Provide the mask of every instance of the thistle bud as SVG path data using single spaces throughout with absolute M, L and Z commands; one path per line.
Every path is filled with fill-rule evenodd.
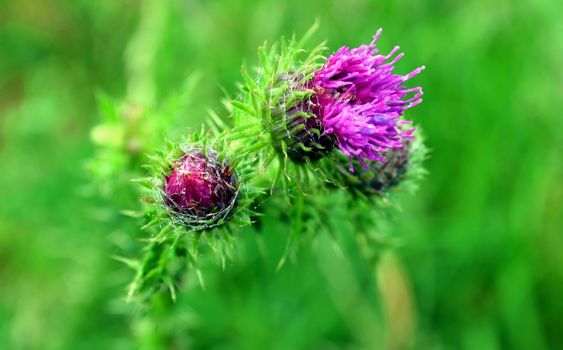
M 411 142 L 406 142 L 402 148 L 397 148 L 389 150 L 385 155 L 386 160 L 384 162 L 376 161 L 370 161 L 367 168 L 356 168 L 358 180 L 357 187 L 362 191 L 369 194 L 380 194 L 391 188 L 397 186 L 401 181 L 405 177 L 409 163 L 409 159 L 411 152 Z
M 306 82 L 302 74 L 283 74 L 278 79 L 278 87 L 284 90 L 271 114 L 272 125 L 270 130 L 274 144 L 278 151 L 283 152 L 282 142 L 286 144 L 286 152 L 290 159 L 297 163 L 301 163 L 318 160 L 333 150 L 336 145 L 336 140 L 333 135 L 325 134 L 317 99 L 314 94 L 308 93 L 308 86 L 310 82 Z
M 238 183 L 236 175 L 233 170 L 226 161 L 221 162 L 212 150 L 205 153 L 198 149 L 191 149 L 171 165 L 171 174 L 164 177 L 165 182 L 163 190 L 164 203 L 168 208 L 171 216 L 178 219 L 190 229 L 195 230 L 209 228 L 219 225 L 232 214 L 237 201 L 238 191 Z

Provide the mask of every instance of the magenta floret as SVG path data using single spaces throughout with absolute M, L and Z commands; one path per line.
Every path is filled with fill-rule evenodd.
M 375 43 L 383 30 L 379 29 L 370 44 L 351 49 L 343 47 L 327 59 L 323 66 L 316 71 L 313 79 L 315 94 L 318 101 L 318 108 L 324 127 L 324 132 L 335 136 L 340 150 L 349 157 L 351 163 L 355 157 L 364 167 L 366 160 L 386 161 L 383 154 L 391 149 L 402 148 L 406 139 L 412 139 L 414 129 L 406 129 L 404 125 L 412 123 L 402 119 L 404 111 L 421 103 L 423 93 L 421 87 L 409 88 L 404 85 L 405 81 L 415 76 L 423 70 L 422 66 L 405 75 L 393 74 L 394 64 L 403 57 L 402 53 L 397 54 L 399 47 L 395 47 L 388 55 L 380 55 Z

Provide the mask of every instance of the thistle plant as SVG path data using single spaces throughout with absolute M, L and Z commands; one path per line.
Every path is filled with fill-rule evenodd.
M 260 191 L 248 188 L 243 181 L 247 178 L 244 173 L 238 173 L 234 164 L 230 162 L 226 151 L 210 133 L 204 131 L 197 133 L 191 133 L 187 139 L 180 143 L 168 142 L 165 149 L 149 156 L 150 162 L 145 166 L 149 176 L 134 180 L 144 188 L 142 199 L 145 208 L 135 215 L 144 217 L 146 222 L 143 228 L 151 233 L 143 260 L 136 265 L 137 275 L 128 292 L 131 298 L 138 294 L 143 297 L 149 296 L 155 291 L 167 289 L 175 296 L 175 289 L 183 272 L 190 268 L 197 270 L 197 259 L 201 249 L 208 248 L 216 254 L 224 266 L 234 240 L 230 226 L 245 226 L 251 223 L 250 216 L 253 212 L 248 207 Z M 167 270 L 175 262 L 179 270 L 176 277 L 172 278 Z M 199 274 L 202 285 L 204 279 Z
M 416 130 L 405 117 L 406 112 L 422 102 L 422 88 L 405 85 L 425 68 L 419 67 L 404 75 L 394 73 L 394 64 L 404 56 L 396 46 L 388 54 L 380 54 L 376 42 L 382 32 L 378 30 L 370 44 L 352 48 L 343 47 L 327 57 L 327 48 L 322 44 L 307 51 L 306 44 L 316 28 L 312 28 L 302 39 L 283 39 L 271 46 L 264 44 L 259 50 L 259 63 L 253 75 L 243 66 L 240 93 L 236 98 L 226 100 L 226 119 L 211 113 L 209 124 L 197 132 L 186 130 L 182 140 L 161 140 L 166 146 L 150 155 L 144 174 L 134 180 L 142 186 L 142 208 L 132 215 L 143 219 L 146 243 L 142 257 L 138 260 L 122 259 L 138 271 L 129 291 L 129 297 L 147 300 L 156 293 L 168 290 L 173 300 L 189 269 L 195 271 L 203 286 L 204 278 L 197 268 L 200 255 L 213 254 L 223 266 L 231 259 L 242 227 L 250 227 L 256 234 L 260 233 L 260 216 L 266 213 L 287 222 L 287 242 L 284 255 L 279 257 L 278 269 L 302 244 L 306 244 L 320 232 L 338 232 L 329 217 L 336 202 L 356 228 L 358 241 L 367 258 L 375 258 L 383 240 L 378 223 L 386 206 L 392 205 L 392 192 L 413 188 L 424 173 L 422 165 L 426 152 L 420 130 Z

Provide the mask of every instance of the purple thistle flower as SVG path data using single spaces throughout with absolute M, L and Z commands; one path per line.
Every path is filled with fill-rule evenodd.
M 353 172 L 352 161 L 355 158 L 366 168 L 366 160 L 385 162 L 384 153 L 391 149 L 403 148 L 404 139 L 411 139 L 414 129 L 405 130 L 401 125 L 412 122 L 399 119 L 403 116 L 404 111 L 422 103 L 422 87 L 408 88 L 402 84 L 407 80 L 415 76 L 425 68 L 420 67 L 405 75 L 393 74 L 394 64 L 403 57 L 403 53 L 397 54 L 400 47 L 396 46 L 388 55 L 380 55 L 375 43 L 383 29 L 379 29 L 370 44 L 351 49 L 343 47 L 327 59 L 322 68 L 315 72 L 313 83 L 320 116 L 324 126 L 324 133 L 335 135 L 340 150 L 350 159 L 350 168 Z
M 164 177 L 165 183 L 163 188 L 164 202 L 170 209 L 170 214 L 179 219 L 192 229 L 198 229 L 204 227 L 213 227 L 221 218 L 225 218 L 230 215 L 235 204 L 238 192 L 238 185 L 236 175 L 226 162 L 220 162 L 215 154 L 209 151 L 205 154 L 196 148 L 185 153 L 180 159 L 173 163 L 170 175 Z

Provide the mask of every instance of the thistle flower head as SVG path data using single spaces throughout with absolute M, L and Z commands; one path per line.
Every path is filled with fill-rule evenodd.
M 279 88 L 284 89 L 281 97 L 271 114 L 272 125 L 270 128 L 274 145 L 279 151 L 283 152 L 282 141 L 285 145 L 287 154 L 294 162 L 299 163 L 318 160 L 334 149 L 336 144 L 334 136 L 325 132 L 323 123 L 319 116 L 318 101 L 311 88 L 311 82 L 304 79 L 303 74 L 293 73 L 281 74 L 278 80 Z
M 219 225 L 221 220 L 231 215 L 237 200 L 238 190 L 237 178 L 227 162 L 221 162 L 213 151 L 208 150 L 204 153 L 201 149 L 194 148 L 188 151 L 179 159 L 171 165 L 171 173 L 164 178 L 165 182 L 163 189 L 164 202 L 172 216 L 178 219 L 190 229 L 210 228 Z
M 386 162 L 383 154 L 389 150 L 403 147 L 404 140 L 412 138 L 413 129 L 405 130 L 399 126 L 411 122 L 399 119 L 403 116 L 404 111 L 422 102 L 422 91 L 420 87 L 410 88 L 404 87 L 404 82 L 421 72 L 425 67 L 420 67 L 405 75 L 393 74 L 394 64 L 403 57 L 403 53 L 397 54 L 399 47 L 395 47 L 388 55 L 380 55 L 375 43 L 383 30 L 379 29 L 370 44 L 351 49 L 343 47 L 327 59 L 323 66 L 315 72 L 313 82 L 318 100 L 319 114 L 324 126 L 325 133 L 334 135 L 338 143 L 338 147 L 350 160 L 350 170 L 354 157 L 366 168 L 368 160 Z

